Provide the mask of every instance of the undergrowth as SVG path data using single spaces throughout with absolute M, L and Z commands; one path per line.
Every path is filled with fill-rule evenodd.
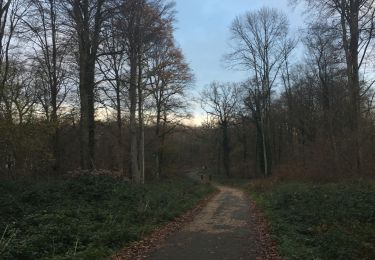
M 136 240 L 191 208 L 200 200 L 212 191 L 211 187 L 180 178 L 173 178 L 159 183 L 136 186 L 107 177 L 81 177 L 76 179 L 64 180 L 56 180 L 51 182 L 13 181 L 4 181 L 0 183 L 0 246 L 0 259 L 104 259 L 130 242 Z
M 333 184 L 293 183 L 289 182 L 268 185 L 264 184 L 260 187 L 250 185 L 250 191 L 264 211 L 266 216 L 270 223 L 272 235 L 279 245 L 280 253 L 287 259 L 375 259 L 375 184 L 371 182 L 352 181 Z

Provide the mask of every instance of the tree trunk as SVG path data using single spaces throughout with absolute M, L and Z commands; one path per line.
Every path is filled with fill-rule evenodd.
M 161 131 L 161 106 L 160 102 L 157 102 L 156 124 L 156 128 L 155 133 L 157 139 L 157 143 L 156 162 L 156 167 L 155 178 L 159 180 L 162 173 L 162 169 L 163 151 L 162 143 L 161 138 L 162 140 Z
M 138 152 L 139 152 L 138 156 L 138 160 L 140 173 L 141 183 L 144 184 L 145 182 L 145 163 L 144 154 L 145 152 L 144 147 L 145 143 L 144 138 L 144 115 L 143 111 L 144 99 L 143 95 L 142 70 L 142 54 L 141 56 L 142 51 L 140 49 L 138 52 L 138 78 L 137 82 L 138 94 L 138 117 L 139 129 Z
M 268 163 L 267 149 L 265 129 L 264 127 L 263 116 L 261 116 L 260 123 L 261 135 L 262 143 L 262 147 L 263 165 L 263 173 L 266 178 L 269 174 Z
M 351 107 L 350 112 L 350 122 L 354 145 L 354 153 L 356 169 L 359 174 L 361 171 L 361 162 L 360 139 L 360 126 L 359 122 L 361 117 L 360 110 L 360 93 L 358 52 L 359 46 L 359 10 L 360 6 L 358 0 L 351 1 L 348 5 L 345 0 L 341 0 L 341 17 L 342 39 L 345 52 L 347 67 L 347 73 Z M 348 37 L 348 28 L 349 30 L 349 40 Z
M 122 118 L 121 103 L 120 90 L 121 84 L 119 79 L 117 76 L 116 83 L 116 112 L 118 136 L 118 142 L 120 157 L 119 164 L 119 168 L 123 175 L 125 176 L 125 162 L 123 146 L 122 127 Z
M 81 113 L 80 129 L 81 157 L 81 168 L 84 169 L 93 170 L 95 166 L 95 131 L 94 98 L 94 73 L 92 65 L 90 65 L 90 62 L 95 64 L 95 61 L 90 61 L 90 57 L 86 53 L 80 56 L 80 67 L 85 69 L 81 69 L 80 74 L 80 91 Z
M 93 170 L 95 166 L 95 110 L 94 105 L 95 101 L 94 97 L 95 77 L 95 66 L 98 48 L 100 43 L 100 34 L 103 22 L 102 11 L 105 0 L 97 0 L 93 6 L 90 5 L 90 1 L 84 0 L 86 1 L 73 1 L 71 14 L 75 24 L 75 29 L 77 30 L 79 47 L 79 77 L 80 79 L 79 86 L 81 106 L 80 135 L 80 143 L 81 167 L 84 169 Z M 91 15 L 94 11 L 94 17 L 92 20 Z
M 58 172 L 60 171 L 60 157 L 59 134 L 59 125 L 57 112 L 58 108 L 57 102 L 58 88 L 57 53 L 57 41 L 56 36 L 57 32 L 56 23 L 56 19 L 55 4 L 53 0 L 49 0 L 50 10 L 51 29 L 52 47 L 52 69 L 51 67 L 52 72 L 51 93 L 51 105 L 52 109 L 51 114 L 51 122 L 53 126 L 54 131 L 52 136 L 53 154 L 55 161 L 54 169 Z
M 130 101 L 130 158 L 132 182 L 139 184 L 141 182 L 141 178 L 139 169 L 138 158 L 137 128 L 136 116 L 137 108 L 137 56 L 133 53 L 130 58 L 130 87 L 129 91 Z
M 230 148 L 229 143 L 228 128 L 228 124 L 225 122 L 223 122 L 221 126 L 222 128 L 222 133 L 223 137 L 222 142 L 223 158 L 223 162 L 225 174 L 229 177 L 230 175 Z

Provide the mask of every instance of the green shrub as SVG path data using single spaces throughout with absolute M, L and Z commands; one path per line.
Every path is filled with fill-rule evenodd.
M 0 199 L 0 239 L 3 232 L 3 237 L 0 241 L 0 258 L 11 259 L 96 259 L 105 258 L 128 243 L 138 239 L 164 223 L 171 220 L 183 212 L 191 208 L 202 198 L 212 191 L 211 187 L 199 184 L 192 181 L 180 178 L 174 178 L 158 183 L 141 186 L 134 186 L 124 182 L 120 182 L 109 177 L 81 177 L 76 179 L 34 183 L 30 181 L 8 181 L 0 183 L 0 191 L 3 195 Z
M 264 209 L 271 224 L 273 234 L 280 246 L 281 253 L 288 259 L 374 259 L 375 253 L 375 185 L 371 183 L 347 183 L 318 185 L 293 183 L 276 185 L 271 191 L 255 194 L 258 201 Z

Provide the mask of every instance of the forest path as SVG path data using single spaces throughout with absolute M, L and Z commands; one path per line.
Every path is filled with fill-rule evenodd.
M 219 191 L 195 217 L 193 221 L 189 223 L 181 230 L 167 238 L 160 248 L 152 254 L 148 259 L 153 260 L 190 260 L 218 260 L 223 259 L 227 260 L 242 259 L 255 259 L 261 255 L 260 248 L 257 242 L 257 229 L 256 225 L 251 225 L 252 219 L 252 215 L 250 211 L 250 204 L 248 196 L 242 190 L 226 186 L 216 185 Z

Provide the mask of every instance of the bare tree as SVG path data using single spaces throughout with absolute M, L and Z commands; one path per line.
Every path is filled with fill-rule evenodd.
M 181 124 L 181 120 L 187 117 L 186 109 L 187 103 L 185 97 L 187 88 L 194 78 L 188 65 L 185 60 L 181 50 L 175 47 L 171 34 L 162 41 L 154 46 L 149 53 L 150 59 L 147 73 L 149 78 L 148 83 L 149 89 L 152 99 L 152 106 L 154 107 L 156 120 L 156 127 L 155 132 L 157 140 L 156 165 L 156 179 L 162 175 L 165 139 L 167 135 L 171 134 L 176 127 Z
M 128 57 L 126 51 L 125 41 L 121 33 L 118 29 L 116 24 L 118 18 L 121 22 L 121 18 L 114 16 L 108 19 L 109 20 L 105 27 L 102 48 L 103 55 L 98 59 L 98 67 L 102 77 L 103 77 L 100 89 L 104 94 L 106 101 L 105 100 L 106 105 L 115 110 L 116 116 L 118 145 L 120 150 L 119 160 L 119 167 L 125 174 L 126 165 L 126 161 L 124 157 L 125 152 L 123 139 L 123 122 L 124 108 L 128 106 L 128 99 L 127 95 L 129 82 L 129 70 Z
M 146 2 L 142 0 L 128 0 L 123 3 L 121 7 L 121 19 L 118 25 L 125 43 L 129 66 L 129 92 L 130 114 L 130 152 L 131 176 L 133 181 L 137 183 L 141 183 L 141 177 L 138 154 L 139 155 L 137 139 L 137 123 L 136 119 L 137 105 L 137 69 L 139 60 L 138 56 L 141 55 L 140 50 L 140 25 L 141 13 Z
M 322 108 L 324 132 L 328 137 L 331 149 L 334 155 L 334 161 L 335 169 L 339 170 L 340 166 L 335 127 L 337 128 L 339 118 L 337 111 L 338 109 L 345 110 L 342 106 L 338 106 L 337 102 L 335 101 L 340 94 L 341 93 L 345 92 L 345 85 L 340 89 L 337 88 L 337 83 L 342 76 L 342 72 L 344 68 L 345 59 L 344 54 L 340 46 L 339 34 L 327 24 L 321 23 L 317 23 L 310 25 L 303 42 L 307 48 L 309 58 L 307 61 L 319 83 L 317 83 L 320 103 Z
M 318 19 L 327 19 L 334 22 L 336 28 L 340 28 L 342 47 L 345 53 L 346 67 L 346 72 L 347 76 L 350 100 L 350 128 L 354 140 L 356 168 L 359 173 L 361 170 L 361 142 L 360 138 L 361 112 L 361 99 L 369 89 L 369 87 L 361 86 L 360 77 L 361 67 L 365 67 L 367 60 L 372 49 L 372 41 L 374 37 L 375 15 L 375 0 L 305 0 L 310 8 L 318 12 Z
M 144 103 L 145 95 L 144 91 L 146 86 L 147 76 L 144 75 L 144 68 L 147 63 L 147 58 L 146 54 L 153 44 L 162 38 L 166 35 L 164 31 L 172 29 L 169 25 L 173 18 L 173 4 L 169 3 L 165 4 L 162 0 L 153 1 L 141 0 L 129 0 L 124 2 L 121 8 L 122 17 L 119 23 L 119 29 L 122 33 L 125 40 L 126 50 L 129 62 L 130 71 L 129 80 L 130 121 L 130 147 L 131 175 L 135 183 L 143 183 L 145 179 L 144 164 Z
M 270 147 L 270 115 L 271 97 L 272 91 L 278 79 L 284 60 L 290 55 L 296 43 L 288 37 L 288 21 L 285 15 L 275 9 L 263 8 L 258 11 L 248 13 L 235 19 L 231 27 L 231 31 L 232 37 L 231 41 L 232 51 L 228 57 L 234 67 L 240 67 L 249 71 L 251 80 L 248 83 L 249 99 L 247 103 L 252 111 L 259 132 L 258 139 L 259 140 L 263 169 L 263 175 L 267 176 L 271 173 L 272 161 Z
M 32 74 L 27 67 L 22 64 L 15 61 L 10 61 L 8 71 L 7 79 L 3 95 L 4 106 L 6 110 L 6 114 L 13 120 L 9 123 L 15 124 L 13 123 L 23 124 L 25 116 L 32 114 L 35 105 L 37 100 L 36 92 L 31 75 Z
M 94 93 L 95 87 L 95 70 L 99 46 L 101 42 L 101 34 L 104 22 L 108 15 L 108 10 L 106 4 L 108 0 L 97 0 L 93 1 L 85 0 L 69 0 L 66 9 L 68 12 L 71 24 L 75 31 L 75 38 L 77 42 L 78 48 L 79 82 L 79 88 L 81 112 L 80 123 L 80 144 L 81 166 L 84 169 L 93 169 L 95 166 L 95 99 Z
M 1 1 L 0 12 L 0 49 L 1 53 L 0 58 L 1 82 L 0 87 L 0 105 L 4 106 L 3 105 L 2 102 L 4 102 L 4 86 L 7 78 L 8 68 L 9 68 L 8 61 L 9 60 L 8 55 L 10 41 L 11 37 L 6 38 L 7 33 L 6 31 L 9 21 L 9 15 L 8 15 L 11 2 L 11 0 L 7 0 L 9 1 Z M 9 36 L 13 35 L 9 34 Z
M 65 83 L 67 75 L 66 62 L 68 54 L 67 49 L 70 44 L 67 38 L 61 32 L 62 15 L 58 8 L 56 0 L 39 1 L 35 0 L 29 0 L 29 7 L 28 14 L 23 19 L 23 23 L 25 28 L 25 32 L 23 36 L 33 47 L 35 54 L 31 57 L 34 61 L 33 65 L 36 68 L 34 76 L 39 79 L 35 87 L 38 87 L 40 93 L 39 100 L 43 107 L 47 118 L 51 124 L 54 130 L 52 136 L 52 145 L 53 155 L 56 162 L 54 168 L 58 171 L 60 167 L 59 129 L 58 112 L 68 93 L 68 89 Z
M 11 68 L 12 64 L 12 60 L 19 59 L 15 50 L 17 46 L 17 42 L 15 39 L 17 35 L 17 28 L 22 18 L 27 11 L 27 7 L 23 1 L 19 0 L 9 0 L 7 1 L 1 1 L 0 4 L 0 109 L 3 110 L 4 116 L 8 122 L 12 122 L 12 113 L 9 113 L 10 109 L 9 104 L 13 101 L 9 100 L 6 100 L 6 92 L 11 91 L 6 89 L 9 85 L 7 81 L 9 80 L 9 75 Z
M 239 93 L 240 89 L 238 85 L 233 83 L 225 83 L 213 82 L 207 89 L 203 91 L 201 103 L 204 110 L 215 119 L 221 130 L 222 136 L 221 142 L 221 146 L 223 154 L 223 163 L 225 174 L 230 177 L 230 151 L 229 128 L 231 124 L 235 118 L 236 111 L 238 107 L 240 99 Z

